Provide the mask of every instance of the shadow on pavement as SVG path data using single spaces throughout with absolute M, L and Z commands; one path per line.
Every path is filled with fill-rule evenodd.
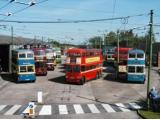
M 58 77 L 49 79 L 49 81 L 58 83 L 65 84 L 66 84 L 65 80 L 65 76 L 60 76 Z
M 13 78 L 12 74 L 1 74 L 1 78 L 5 81 L 6 81 L 18 84 L 23 83 L 21 84 L 26 83 L 33 83 L 32 81 L 28 81 L 24 82 L 26 81 L 21 82 L 17 82 L 15 78 L 14 80 L 14 76 Z
M 106 69 L 103 69 L 103 72 L 108 73 L 114 73 L 115 71 L 116 70 L 112 67 L 106 67 Z
M 104 80 L 115 82 L 123 83 L 127 83 L 126 80 L 122 79 L 124 80 L 120 79 L 116 80 L 116 74 L 114 73 L 111 73 L 107 74 L 104 78 Z
M 121 78 L 118 78 L 116 81 L 116 74 L 114 73 L 111 73 L 107 74 L 104 78 L 104 80 L 115 82 L 123 83 L 128 84 L 144 84 L 141 82 L 129 82 L 124 78 L 125 79 Z
M 1 74 L 1 78 L 5 81 L 13 82 L 16 83 L 16 79 L 15 81 L 12 75 L 13 74 Z

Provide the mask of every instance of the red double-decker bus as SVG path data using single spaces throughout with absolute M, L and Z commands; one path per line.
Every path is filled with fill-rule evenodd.
M 33 48 L 32 50 L 34 51 L 35 65 L 36 76 L 37 75 L 45 75 L 46 77 L 47 73 L 47 67 L 46 62 L 47 62 L 45 50 L 44 48 Z
M 133 48 L 127 48 L 119 47 L 119 49 L 117 48 L 116 47 L 114 56 L 116 61 L 115 60 L 116 64 L 115 65 L 118 69 L 117 68 L 118 72 L 117 70 L 118 74 L 118 77 L 121 78 L 126 79 L 127 71 L 127 65 L 128 55 L 128 51 L 132 49 Z M 119 63 L 117 63 L 118 55 L 118 50 L 119 52 Z
M 101 52 L 101 50 L 93 49 L 88 49 L 72 48 L 74 49 L 69 49 L 67 52 L 66 65 L 65 63 L 66 73 L 66 82 L 71 82 L 78 83 L 82 85 L 87 81 L 88 81 L 95 78 L 97 79 L 102 76 L 102 66 L 103 58 Z

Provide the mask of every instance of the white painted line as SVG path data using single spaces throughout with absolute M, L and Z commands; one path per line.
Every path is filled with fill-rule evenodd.
M 73 104 L 76 114 L 83 114 L 84 112 L 80 104 L 75 104 L 74 106 Z
M 12 115 L 22 106 L 20 105 L 14 105 L 13 107 L 8 110 L 5 114 L 6 115 Z
M 116 103 L 117 106 L 124 112 L 129 112 L 130 110 L 125 107 L 122 103 Z
M 92 113 L 100 113 L 100 112 L 94 104 L 87 104 Z
M 51 105 L 44 105 L 41 110 L 40 109 L 39 115 L 51 115 L 52 114 L 52 110 Z
M 102 105 L 107 112 L 117 112 L 108 104 L 102 104 Z
M 29 113 L 29 106 L 27 106 L 27 108 L 22 112 L 23 114 L 28 113 Z M 34 105 L 34 109 L 35 109 L 37 105 Z
M 142 107 L 135 103 L 129 103 L 133 108 L 137 109 L 141 109 Z
M 67 106 L 65 105 L 59 105 L 59 113 L 62 114 L 68 114 Z
M 0 111 L 4 109 L 7 105 L 0 105 Z

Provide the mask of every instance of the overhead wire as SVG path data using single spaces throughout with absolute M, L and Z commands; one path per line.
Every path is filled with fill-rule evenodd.
M 28 21 L 14 20 L 2 20 L 0 21 L 5 22 L 20 23 L 83 23 L 88 22 L 86 23 L 91 22 L 99 22 L 112 20 L 127 19 L 132 17 L 141 16 L 143 15 L 141 14 L 137 15 L 135 15 L 123 17 L 108 18 L 97 19 L 83 20 L 64 20 L 50 21 Z
M 2 6 L 1 5 L 0 10 L 6 7 L 11 3 L 13 2 L 11 1 L 8 2 Z
M 0 21 L 4 21 L 6 19 L 10 16 L 16 14 L 25 10 L 29 8 L 30 7 L 34 6 L 34 5 L 42 3 L 47 1 L 49 0 L 43 0 L 39 2 L 36 3 L 36 2 L 32 0 L 31 2 L 27 3 L 19 2 L 14 0 L 10 0 L 9 3 L 9 4 L 13 2 L 19 4 L 27 5 L 27 7 L 23 8 L 12 13 L 6 16 L 1 20 Z

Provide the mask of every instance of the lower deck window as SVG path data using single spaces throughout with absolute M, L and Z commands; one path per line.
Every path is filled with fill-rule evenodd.
M 73 72 L 80 72 L 80 66 L 73 66 Z
M 26 66 L 20 66 L 20 72 L 27 72 Z
M 20 66 L 20 67 L 19 70 L 20 68 L 19 72 L 34 72 L 34 66 Z
M 34 72 L 34 67 L 32 66 L 27 66 L 28 73 L 29 72 Z
M 66 72 L 71 72 L 72 71 L 71 66 L 67 65 L 69 66 L 66 66 Z
M 139 73 L 143 73 L 144 71 L 144 67 L 141 66 L 137 66 L 136 72 Z
M 128 72 L 131 73 L 135 73 L 135 66 L 129 66 L 128 68 Z
M 142 66 L 128 66 L 128 73 L 144 73 L 144 67 Z

